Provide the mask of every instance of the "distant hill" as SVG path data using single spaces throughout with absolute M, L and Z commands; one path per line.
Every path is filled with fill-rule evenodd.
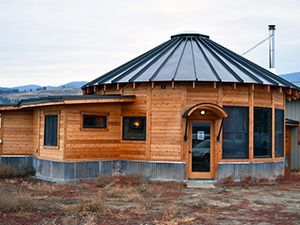
M 80 87 L 87 83 L 86 81 L 73 81 L 75 82 L 71 82 L 57 87 L 62 88 L 73 88 Z
M 57 95 L 82 95 L 81 86 L 86 83 L 88 82 L 84 81 L 74 81 L 76 82 L 72 82 L 58 86 L 59 87 L 49 86 L 42 86 L 31 84 L 33 85 L 28 85 L 20 86 L 9 88 L 0 87 L 0 104 L 6 104 L 18 102 L 21 99 L 40 97 L 50 96 Z
M 33 84 L 21 86 L 12 87 L 10 88 L 4 87 L 0 87 L 0 94 L 4 93 L 8 93 L 15 92 L 13 93 L 20 92 L 28 92 L 44 90 L 50 90 L 56 88 L 79 88 L 86 83 L 88 82 L 86 81 L 75 81 L 69 83 L 57 86 L 58 87 L 52 86 L 42 86 Z
M 295 73 L 281 74 L 280 76 L 285 79 L 291 82 L 292 83 L 296 84 L 296 85 L 300 86 L 300 72 L 293 72 Z

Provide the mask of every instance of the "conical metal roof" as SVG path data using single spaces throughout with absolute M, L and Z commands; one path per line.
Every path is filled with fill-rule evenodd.
M 291 83 L 263 68 L 226 48 L 209 39 L 209 36 L 195 33 L 184 33 L 171 36 L 171 39 L 147 52 L 109 72 L 86 84 L 82 88 L 95 85 L 118 83 L 160 81 L 201 81 L 226 82 L 261 84 L 298 88 Z

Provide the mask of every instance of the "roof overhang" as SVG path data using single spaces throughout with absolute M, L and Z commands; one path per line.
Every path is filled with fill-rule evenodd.
M 286 125 L 289 126 L 293 126 L 298 127 L 299 125 L 299 121 L 290 119 L 288 118 L 286 118 L 285 121 Z
M 85 104 L 93 104 L 98 103 L 96 104 L 107 103 L 130 103 L 135 102 L 135 98 L 136 99 L 134 95 L 77 95 L 79 96 L 73 95 L 75 96 L 52 96 L 35 98 L 27 99 L 20 100 L 18 103 L 14 104 L 0 105 L 0 109 L 1 111 L 8 110 L 16 110 L 20 109 L 37 107 L 50 106 L 64 105 Z

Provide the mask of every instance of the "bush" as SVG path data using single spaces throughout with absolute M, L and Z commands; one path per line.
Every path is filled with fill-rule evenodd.
M 28 163 L 24 163 L 20 164 L 20 165 L 17 170 L 19 175 L 19 177 L 25 177 L 34 176 L 36 172 L 32 166 Z
M 0 178 L 10 178 L 17 177 L 18 172 L 17 171 L 16 169 L 8 165 L 2 164 L 0 164 Z
M 0 178 L 13 178 L 26 177 L 33 176 L 35 175 L 35 171 L 33 167 L 30 164 L 26 163 L 22 163 L 19 167 L 15 168 L 9 165 L 4 164 L 0 164 Z

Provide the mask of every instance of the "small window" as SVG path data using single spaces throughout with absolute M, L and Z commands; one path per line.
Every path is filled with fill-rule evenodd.
M 225 159 L 247 159 L 249 156 L 249 107 L 241 107 L 225 106 L 224 108 L 228 115 L 228 116 L 223 122 L 223 138 L 222 147 L 223 145 L 222 158 Z
M 56 146 L 58 145 L 57 140 L 58 142 L 58 115 L 46 115 L 45 118 L 44 135 L 44 145 L 47 146 Z
M 280 109 L 275 109 L 275 153 L 276 157 L 283 157 L 284 155 L 284 111 Z
M 83 128 L 106 128 L 107 126 L 107 118 L 106 116 L 92 115 L 83 115 Z
M 271 158 L 272 156 L 272 109 L 270 108 L 266 108 L 254 107 L 254 157 L 257 158 Z
M 123 140 L 145 140 L 146 138 L 146 117 L 123 117 Z

